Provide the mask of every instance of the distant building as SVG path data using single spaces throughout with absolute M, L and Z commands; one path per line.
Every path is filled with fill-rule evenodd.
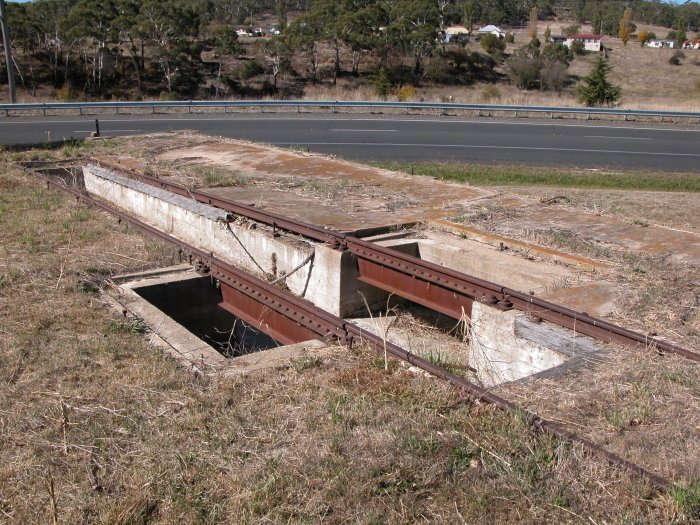
M 494 25 L 488 25 L 483 27 L 478 30 L 478 35 L 481 36 L 488 34 L 492 34 L 500 38 L 505 38 L 505 32 L 498 27 Z
M 598 34 L 574 34 L 567 37 L 564 43 L 567 47 L 571 48 L 574 42 L 577 41 L 583 42 L 585 51 L 600 51 L 601 47 L 602 36 Z
M 646 47 L 655 48 L 676 48 L 676 43 L 674 40 L 656 39 L 652 39 L 647 42 Z
M 563 35 L 550 35 L 550 37 L 548 43 L 557 44 L 561 44 L 566 45 L 566 43 L 567 37 Z
M 457 41 L 464 39 L 468 36 L 469 32 L 465 27 L 460 25 L 452 26 L 445 29 L 444 34 L 444 41 L 447 43 Z

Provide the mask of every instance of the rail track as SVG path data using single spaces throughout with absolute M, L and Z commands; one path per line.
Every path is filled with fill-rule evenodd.
M 207 265 L 213 277 L 222 283 L 223 308 L 230 301 L 248 301 L 260 306 L 259 316 L 247 320 L 261 328 L 261 318 L 274 311 L 276 323 L 263 323 L 273 338 L 279 337 L 283 341 L 287 330 L 297 330 L 299 336 L 326 340 L 348 345 L 362 341 L 368 343 L 378 351 L 402 360 L 450 383 L 474 398 L 493 405 L 506 412 L 523 418 L 535 429 L 581 447 L 587 452 L 603 459 L 609 464 L 627 471 L 645 480 L 656 491 L 667 491 L 673 486 L 670 481 L 631 462 L 586 438 L 570 432 L 558 425 L 470 381 L 428 361 L 345 320 L 320 309 L 308 301 L 245 272 L 214 256 L 169 235 L 88 194 L 78 185 L 73 185 L 64 177 L 55 177 L 56 169 L 39 170 L 37 165 L 31 163 L 22 167 L 46 183 L 47 187 L 64 191 L 82 202 L 115 216 L 156 238 L 171 244 Z M 251 219 L 353 252 L 359 257 L 389 257 L 398 255 L 350 235 L 325 229 L 210 195 L 199 190 L 190 189 L 102 162 L 102 166 L 116 170 L 148 183 L 245 216 Z M 523 298 L 506 288 L 433 265 L 424 261 L 399 254 L 389 265 L 413 272 L 422 279 L 435 279 L 436 286 L 453 289 L 469 297 L 495 299 L 494 306 L 506 309 L 539 305 L 529 297 Z M 698 354 L 655 339 L 650 339 L 609 323 L 584 315 L 601 339 L 632 345 L 643 344 L 699 361 Z M 581 320 L 581 314 L 541 300 L 549 310 L 537 312 L 544 319 L 551 319 L 564 327 L 570 318 Z M 362 250 L 377 249 L 374 254 Z
M 642 349 L 654 349 L 660 353 L 672 353 L 700 363 L 700 354 L 661 339 L 630 330 L 609 322 L 501 285 L 443 267 L 400 252 L 371 243 L 351 234 L 324 228 L 247 205 L 197 189 L 190 189 L 182 185 L 132 171 L 110 163 L 93 159 L 86 160 L 140 181 L 270 226 L 274 229 L 286 231 L 351 252 L 358 260 L 362 280 L 459 320 L 475 300 L 503 310 L 517 309 L 539 320 L 544 320 L 604 342 Z

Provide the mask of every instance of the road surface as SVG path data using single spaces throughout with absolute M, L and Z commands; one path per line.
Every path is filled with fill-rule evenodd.
M 499 120 L 416 117 L 343 116 L 270 114 L 253 115 L 247 114 L 105 116 L 99 120 L 102 136 L 117 136 L 189 129 L 215 136 L 242 139 L 329 154 L 355 160 L 418 162 L 425 161 L 456 161 L 460 162 L 574 166 L 584 168 L 615 168 L 656 170 L 674 172 L 700 172 L 700 128 L 685 129 L 654 124 L 552 122 L 537 120 Z M 70 117 L 29 118 L 17 117 L 0 119 L 0 144 L 29 144 L 73 138 L 80 139 L 87 137 L 95 130 L 95 117 Z

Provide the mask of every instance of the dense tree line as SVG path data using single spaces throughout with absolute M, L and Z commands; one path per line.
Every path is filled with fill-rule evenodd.
M 333 82 L 343 73 L 360 75 L 363 62 L 370 56 L 390 82 L 399 83 L 405 78 L 450 82 L 457 78 L 488 77 L 494 71 L 491 58 L 445 48 L 439 35 L 451 24 L 463 24 L 470 30 L 485 23 L 522 27 L 535 11 L 541 20 L 565 17 L 592 24 L 596 31 L 617 36 L 624 11 L 629 8 L 634 21 L 677 27 L 681 19 L 684 30 L 695 31 L 700 23 L 700 4 L 673 5 L 647 0 L 612 1 L 598 0 L 153 0 L 37 0 L 26 4 L 8 3 L 9 20 L 19 82 L 30 93 L 40 84 L 50 83 L 64 98 L 74 93 L 92 97 L 122 97 L 130 94 L 190 97 L 208 95 L 200 90 L 205 75 L 221 79 L 212 95 L 217 95 L 224 79 L 231 86 L 264 70 L 270 74 L 272 91 L 276 88 L 278 74 L 288 68 L 293 55 L 304 61 L 310 82 L 318 81 L 320 46 L 333 54 Z M 235 29 L 249 24 L 262 12 L 275 15 L 282 35 L 258 40 L 254 53 L 257 60 L 232 73 L 222 70 L 223 57 L 232 56 L 248 59 L 238 41 Z M 216 59 L 203 61 L 203 51 L 209 50 Z M 426 68 L 427 57 L 439 57 Z M 351 63 L 349 71 L 343 71 L 343 64 Z M 549 63 L 537 55 L 540 65 Z

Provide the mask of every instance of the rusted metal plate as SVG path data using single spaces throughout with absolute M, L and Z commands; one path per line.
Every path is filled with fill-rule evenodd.
M 232 287 L 222 283 L 220 286 L 223 300 L 219 305 L 237 317 L 261 331 L 269 335 L 278 342 L 284 344 L 292 344 L 319 338 L 319 335 L 307 327 L 276 311 L 259 301 Z
M 459 320 L 464 316 L 470 317 L 473 301 L 464 295 L 441 287 L 435 284 L 384 266 L 365 259 L 358 259 L 359 275 L 361 281 L 437 311 Z

